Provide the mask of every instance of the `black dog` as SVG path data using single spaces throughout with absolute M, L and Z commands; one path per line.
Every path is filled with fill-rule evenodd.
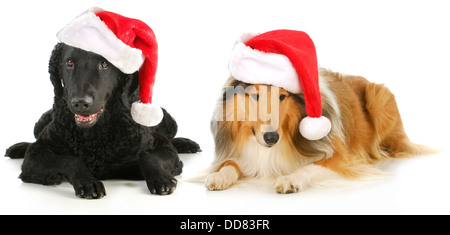
M 178 129 L 175 120 L 163 109 L 164 117 L 161 123 L 154 127 L 145 127 L 133 122 L 130 112 L 131 103 L 139 99 L 138 85 L 138 72 L 131 75 L 124 74 L 100 55 L 59 43 L 54 48 L 49 65 L 49 71 L 55 94 L 53 108 L 45 113 L 35 125 L 34 134 L 37 140 L 33 143 L 19 143 L 12 146 L 6 151 L 6 156 L 13 158 L 25 158 L 22 167 L 21 179 L 25 182 L 47 185 L 55 185 L 67 180 L 72 184 L 78 197 L 89 198 L 101 198 L 106 195 L 101 179 L 145 179 L 151 194 L 172 194 L 178 181 L 173 177 L 182 173 L 182 165 L 177 153 L 192 153 L 201 151 L 198 144 L 186 138 L 174 138 Z

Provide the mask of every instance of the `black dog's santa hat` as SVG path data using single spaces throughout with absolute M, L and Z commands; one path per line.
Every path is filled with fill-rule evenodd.
M 303 93 L 305 100 L 305 107 L 308 116 L 302 119 L 299 126 L 300 133 L 307 139 L 312 140 L 317 140 L 326 136 L 331 131 L 331 123 L 328 118 L 322 116 L 322 107 L 321 96 L 319 88 L 319 80 L 317 59 L 315 46 L 309 35 L 302 31 L 286 30 L 275 30 L 260 34 L 245 34 L 237 41 L 233 50 L 229 65 L 230 73 L 235 79 L 252 84 L 266 84 L 281 87 L 290 92 L 296 94 Z
M 152 104 L 153 84 L 154 86 L 157 65 L 158 51 L 156 38 L 151 28 L 142 21 L 125 17 L 112 12 L 105 11 L 99 8 L 91 8 L 77 17 L 65 27 L 57 34 L 59 41 L 68 45 L 98 54 L 102 56 L 124 73 L 129 74 L 139 71 L 139 88 L 140 100 L 133 103 L 131 107 L 131 114 L 134 121 L 145 126 L 154 126 L 160 123 L 163 118 L 163 111 L 159 106 Z

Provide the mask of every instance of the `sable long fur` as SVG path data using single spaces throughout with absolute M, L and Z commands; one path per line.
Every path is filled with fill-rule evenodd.
M 261 143 L 261 126 L 267 126 L 268 122 L 260 120 L 250 120 L 249 105 L 253 97 L 258 97 L 251 92 L 256 92 L 266 85 L 253 85 L 240 82 L 231 77 L 223 88 L 223 99 L 219 100 L 211 125 L 211 129 L 215 140 L 215 159 L 211 167 L 212 173 L 206 178 L 206 187 L 211 190 L 223 190 L 229 188 L 240 179 L 257 178 L 276 179 L 275 187 L 277 192 L 282 193 L 296 192 L 314 184 L 317 179 L 340 177 L 348 179 L 355 179 L 380 173 L 372 164 L 384 159 L 405 157 L 432 152 L 430 148 L 412 143 L 404 131 L 401 117 L 393 94 L 383 85 L 370 82 L 363 77 L 346 75 L 320 68 L 319 83 L 322 97 L 323 115 L 331 120 L 332 128 L 329 134 L 320 140 L 313 141 L 302 138 L 298 128 L 300 121 L 306 116 L 305 105 L 302 94 L 292 94 L 279 87 L 280 102 L 279 107 L 279 125 L 275 128 L 279 134 L 279 140 L 275 145 L 268 147 Z M 240 86 L 246 88 L 254 86 L 244 92 L 227 95 L 226 89 L 232 89 Z M 245 106 L 237 106 L 237 99 L 245 97 Z M 238 112 L 245 113 L 245 119 L 238 118 Z M 258 109 L 270 109 L 270 107 L 264 107 L 258 102 Z M 281 101 L 281 94 L 285 97 Z

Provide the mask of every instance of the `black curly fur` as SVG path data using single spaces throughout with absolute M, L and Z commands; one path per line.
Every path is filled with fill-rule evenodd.
M 33 143 L 19 143 L 12 146 L 6 151 L 6 156 L 13 158 L 20 158 L 25 157 L 20 178 L 25 182 L 52 185 L 58 184 L 65 180 L 69 181 L 73 186 L 77 196 L 85 198 L 100 198 L 106 195 L 103 184 L 98 180 L 107 179 L 145 179 L 151 193 L 160 194 L 171 194 L 175 188 L 177 182 L 174 176 L 181 174 L 183 163 L 179 160 L 178 153 L 194 153 L 200 151 L 199 145 L 191 140 L 184 138 L 174 138 L 177 131 L 177 125 L 174 119 L 163 109 L 164 117 L 161 123 L 155 127 L 145 127 L 138 124 L 133 121 L 130 114 L 131 103 L 139 99 L 138 84 L 138 73 L 130 75 L 121 73 L 121 77 L 118 81 L 104 107 L 104 111 L 95 125 L 89 128 L 81 128 L 76 125 L 73 114 L 68 107 L 66 90 L 62 83 L 62 74 L 61 69 L 64 64 L 61 60 L 62 51 L 67 45 L 60 43 L 54 47 L 49 65 L 50 79 L 54 87 L 54 101 L 53 108 L 45 113 L 35 125 L 34 134 L 37 140 Z

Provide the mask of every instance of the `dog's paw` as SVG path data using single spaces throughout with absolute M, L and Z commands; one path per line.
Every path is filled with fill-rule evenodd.
M 81 179 L 75 180 L 77 181 L 73 183 L 74 190 L 75 188 L 75 193 L 77 197 L 89 199 L 99 199 L 105 196 L 106 196 L 106 192 L 104 186 L 102 182 L 94 178 L 84 178 L 86 179 Z
M 180 137 L 172 139 L 172 145 L 176 148 L 178 153 L 195 153 L 200 152 L 202 151 L 200 147 L 196 142 L 191 140 L 187 138 L 181 138 Z
M 294 193 L 301 191 L 303 187 L 302 186 L 300 182 L 293 176 L 292 175 L 289 175 L 285 176 L 281 176 L 277 178 L 275 185 L 275 190 L 279 193 L 283 194 Z
M 154 194 L 163 195 L 167 195 L 171 194 L 175 191 L 177 184 L 177 180 L 173 177 L 169 175 L 160 175 L 157 177 L 151 177 L 153 178 L 147 180 L 147 186 L 151 193 Z
M 18 143 L 10 147 L 6 150 L 5 157 L 9 157 L 13 159 L 24 158 L 26 150 L 30 145 L 30 143 L 24 142 L 20 142 L 22 143 Z
M 227 173 L 226 171 L 219 171 L 221 172 L 216 172 L 208 176 L 206 180 L 206 186 L 208 190 L 214 191 L 218 191 L 227 189 L 231 187 L 237 181 L 238 177 L 236 173 L 235 174 L 231 173 Z

